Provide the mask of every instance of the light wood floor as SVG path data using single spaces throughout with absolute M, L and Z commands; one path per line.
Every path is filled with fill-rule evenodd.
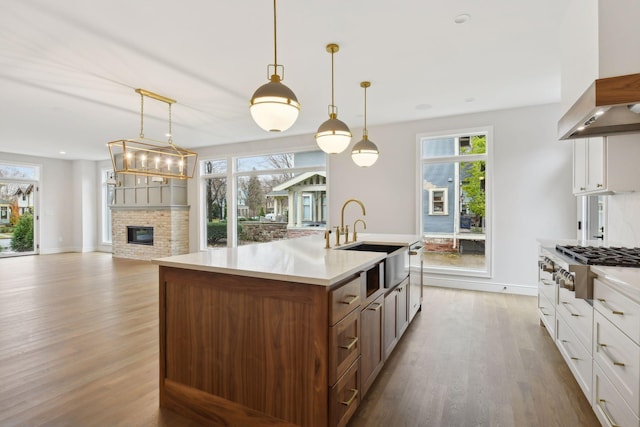
M 171 412 L 158 409 L 158 303 L 157 266 L 144 262 L 113 259 L 109 254 L 86 253 L 36 256 L 0 259 L 0 426 L 137 426 L 194 427 L 198 425 Z M 595 426 L 599 424 L 557 350 L 535 316 L 536 299 L 532 297 L 426 288 L 423 309 L 405 335 L 353 419 L 349 427 L 372 426 Z

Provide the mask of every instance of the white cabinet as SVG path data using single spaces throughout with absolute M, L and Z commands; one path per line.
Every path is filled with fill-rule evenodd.
M 577 195 L 635 191 L 640 190 L 640 170 L 637 166 L 637 161 L 640 156 L 640 135 L 635 134 L 610 137 L 596 137 L 574 140 L 573 144 L 573 193 Z
M 593 409 L 603 425 L 608 426 L 619 425 L 640 426 L 640 347 L 639 343 L 640 305 L 617 290 L 612 282 L 597 278 L 594 282 L 594 325 L 593 354 L 595 383 L 593 401 Z

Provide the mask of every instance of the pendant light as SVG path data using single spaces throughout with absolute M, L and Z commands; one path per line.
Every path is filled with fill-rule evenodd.
M 366 122 L 366 89 L 371 85 L 369 81 L 364 81 L 359 84 L 364 90 L 364 119 L 363 138 L 353 146 L 352 153 L 352 158 L 355 164 L 362 167 L 368 167 L 372 165 L 377 161 L 379 154 L 377 146 L 371 141 L 368 138 Z
M 337 118 L 337 109 L 334 103 L 334 54 L 340 50 L 338 44 L 328 44 L 326 47 L 327 52 L 331 53 L 331 105 L 329 105 L 329 119 L 320 125 L 316 134 L 315 138 L 318 145 L 323 151 L 329 154 L 335 154 L 340 153 L 346 149 L 350 142 L 352 135 L 348 126 Z
M 293 91 L 280 82 L 284 79 L 284 67 L 277 63 L 276 9 L 276 0 L 273 1 L 274 15 L 274 63 L 267 66 L 267 75 L 269 75 L 270 67 L 273 67 L 273 73 L 270 77 L 270 82 L 259 87 L 254 93 L 250 101 L 250 111 L 254 120 L 262 129 L 272 132 L 281 132 L 286 130 L 293 125 L 297 119 L 300 109 L 300 105 Z M 282 76 L 277 73 L 280 67 Z

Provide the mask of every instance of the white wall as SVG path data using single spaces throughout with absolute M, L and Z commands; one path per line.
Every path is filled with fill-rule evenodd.
M 99 191 L 95 190 L 100 187 L 96 184 L 97 171 L 96 173 L 97 165 L 95 161 L 79 160 L 73 160 L 72 165 L 73 211 L 73 233 L 71 237 L 73 244 L 73 251 L 78 252 L 88 252 L 95 251 L 97 247 L 97 222 L 99 218 L 98 211 L 100 206 L 98 200 Z
M 382 233 L 416 233 L 416 213 L 420 211 L 417 205 L 416 136 L 423 133 L 492 126 L 494 137 L 494 211 L 494 262 L 493 277 L 488 279 L 438 277 L 467 283 L 471 287 L 499 291 L 506 285 L 511 292 L 535 293 L 537 283 L 537 238 L 574 238 L 576 207 L 575 198 L 572 194 L 572 144 L 558 141 L 556 127 L 560 111 L 559 104 L 547 105 L 394 124 L 369 128 L 369 138 L 378 145 L 381 155 L 377 163 L 369 169 L 356 167 L 347 152 L 331 156 L 328 163 L 329 208 L 329 225 L 338 225 L 340 221 L 340 209 L 345 199 L 354 198 L 362 200 L 366 207 L 367 232 Z M 316 147 L 312 134 L 254 142 L 212 147 L 199 150 L 200 159 Z M 191 220 L 190 246 L 192 252 L 198 250 L 198 215 L 200 205 L 197 179 L 189 183 L 189 202 L 191 206 Z M 356 206 L 349 206 L 344 217 L 351 223 L 359 213 Z M 352 129 L 355 141 L 361 138 L 361 129 Z
M 75 251 L 73 224 L 75 208 L 73 202 L 74 196 L 72 182 L 72 162 L 65 160 L 58 160 L 39 157 L 19 155 L 0 152 L 0 161 L 34 164 L 41 166 L 40 187 L 37 214 L 41 220 L 36 222 L 39 232 L 40 254 Z

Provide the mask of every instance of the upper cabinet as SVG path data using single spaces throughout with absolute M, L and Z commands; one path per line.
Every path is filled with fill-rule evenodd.
M 577 195 L 640 191 L 640 169 L 637 164 L 640 160 L 640 134 L 631 134 L 612 137 L 596 137 L 573 140 L 573 193 Z

